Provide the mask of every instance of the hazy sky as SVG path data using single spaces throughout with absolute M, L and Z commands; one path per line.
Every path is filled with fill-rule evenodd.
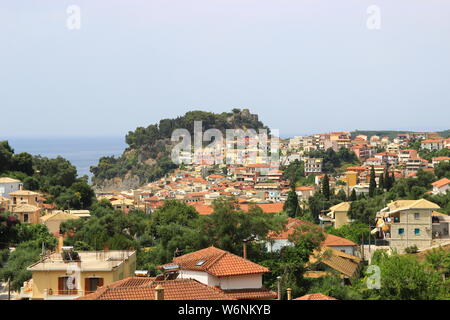
M 450 128 L 450 1 L 446 0 L 140 0 L 14 0 L 0 2 L 0 136 L 124 135 L 127 131 L 196 109 L 219 112 L 228 111 L 235 107 L 247 108 L 260 115 L 260 119 L 272 128 L 279 129 L 282 136 L 336 130 L 370 129 L 437 130 Z M 66 25 L 68 5 L 78 5 L 81 10 L 81 30 L 69 30 Z M 365 24 L 369 16 L 366 11 L 371 4 L 381 8 L 381 30 L 369 30 Z

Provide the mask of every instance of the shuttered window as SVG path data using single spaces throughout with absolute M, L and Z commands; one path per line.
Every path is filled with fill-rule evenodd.
M 75 277 L 59 277 L 58 280 L 58 294 L 61 295 L 74 295 L 78 293 L 78 291 L 76 287 L 76 281 Z M 69 286 L 69 282 L 70 280 L 70 284 Z

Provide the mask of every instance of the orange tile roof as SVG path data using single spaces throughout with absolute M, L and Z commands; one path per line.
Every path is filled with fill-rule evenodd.
M 443 156 L 441 157 L 436 157 L 432 158 L 432 161 L 443 161 L 450 160 L 450 157 Z
M 326 237 L 323 243 L 321 244 L 324 246 L 357 246 L 357 244 L 347 239 L 330 234 L 326 234 Z
M 283 230 L 282 230 L 278 232 L 271 232 L 267 235 L 268 239 L 275 240 L 281 240 L 288 239 L 295 231 L 298 226 L 303 225 L 313 225 L 309 222 L 308 222 L 294 218 L 288 218 L 287 222 Z
M 244 203 L 239 204 L 239 208 L 243 211 L 247 212 L 250 208 L 251 206 L 255 205 L 260 208 L 261 208 L 264 213 L 277 213 L 282 211 L 283 210 L 283 206 L 284 204 L 280 202 L 280 203 L 255 204 L 242 204 Z M 212 206 L 201 203 L 195 202 L 197 203 L 187 203 L 190 205 L 194 207 L 200 215 L 208 215 L 212 214 L 214 210 Z
M 209 215 L 213 213 L 213 211 L 214 211 L 212 206 L 201 203 L 194 203 L 192 204 L 188 204 L 195 208 L 196 211 L 201 215 Z
M 210 247 L 174 258 L 172 263 L 168 265 L 177 264 L 181 269 L 198 271 L 202 271 L 217 277 L 234 276 L 240 275 L 268 273 L 270 270 L 251 261 L 215 247 Z M 204 264 L 197 265 L 200 260 L 204 260 Z M 164 265 L 159 267 L 162 269 Z
M 337 300 L 337 299 L 320 293 L 317 293 L 313 294 L 308 294 L 295 299 L 292 300 Z
M 278 202 L 276 203 L 256 204 L 257 207 L 261 208 L 264 213 L 277 213 L 282 211 L 283 209 L 284 203 Z M 246 211 L 246 212 L 250 209 L 251 205 L 252 204 L 240 204 L 239 206 L 241 210 Z
M 444 179 L 441 179 L 432 183 L 432 186 L 439 188 L 440 188 L 448 184 L 450 184 L 450 179 L 446 178 L 442 178 Z
M 236 300 L 232 296 L 228 296 L 221 291 L 192 279 L 178 279 L 161 281 L 157 281 L 153 278 L 148 278 L 152 280 L 144 281 L 139 278 L 126 278 L 126 279 L 113 283 L 107 286 L 101 287 L 95 292 L 79 298 L 75 300 L 155 300 L 155 287 L 160 284 L 164 289 L 164 300 Z
M 252 300 L 259 299 L 257 300 L 268 299 L 274 299 L 277 297 L 277 293 L 268 289 L 264 288 L 259 288 L 261 289 L 240 289 L 224 290 L 220 290 L 228 296 L 238 300 Z
M 306 186 L 300 186 L 298 187 L 297 188 L 296 186 L 295 191 L 309 191 L 314 190 L 314 188 Z

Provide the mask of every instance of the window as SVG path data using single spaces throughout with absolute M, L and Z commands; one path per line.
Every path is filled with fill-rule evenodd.
M 98 287 L 104 286 L 103 285 L 103 278 L 95 277 L 88 277 L 90 278 L 85 278 L 85 292 L 86 294 L 89 293 L 96 291 Z
M 398 231 L 399 236 L 400 235 L 404 235 L 404 228 L 399 228 Z
M 24 222 L 28 222 L 29 220 L 29 218 L 28 213 L 24 213 L 23 216 L 23 218 Z
M 420 219 L 420 213 L 414 213 L 414 217 L 416 220 Z
M 414 234 L 416 235 L 420 235 L 420 229 L 419 228 L 415 228 L 414 230 Z
M 77 294 L 76 281 L 75 277 L 59 277 L 58 280 L 58 291 L 59 295 L 72 295 Z

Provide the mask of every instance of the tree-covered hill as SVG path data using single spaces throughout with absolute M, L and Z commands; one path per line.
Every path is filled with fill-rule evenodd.
M 95 187 L 102 190 L 128 188 L 133 188 L 157 179 L 163 176 L 177 166 L 169 159 L 172 146 L 171 137 L 173 131 L 178 128 L 187 129 L 193 136 L 194 128 L 194 121 L 202 121 L 203 132 L 208 129 L 213 128 L 219 129 L 225 134 L 226 129 L 234 129 L 238 128 L 247 129 L 255 129 L 266 128 L 263 123 L 258 120 L 258 116 L 250 113 L 249 109 L 234 109 L 230 112 L 216 113 L 201 111 L 191 111 L 182 116 L 172 119 L 164 119 L 145 128 L 139 127 L 127 134 L 125 140 L 128 145 L 121 157 L 102 157 L 97 166 L 91 167 L 91 171 L 94 175 L 93 182 Z
M 397 137 L 398 134 L 402 134 L 411 133 L 415 131 L 406 131 L 384 130 L 356 130 L 352 132 L 351 131 L 352 138 L 354 138 L 358 135 L 366 135 L 370 138 L 372 136 L 389 137 L 391 140 Z M 436 133 L 440 136 L 445 137 L 450 137 L 450 129 L 443 131 L 439 131 Z

